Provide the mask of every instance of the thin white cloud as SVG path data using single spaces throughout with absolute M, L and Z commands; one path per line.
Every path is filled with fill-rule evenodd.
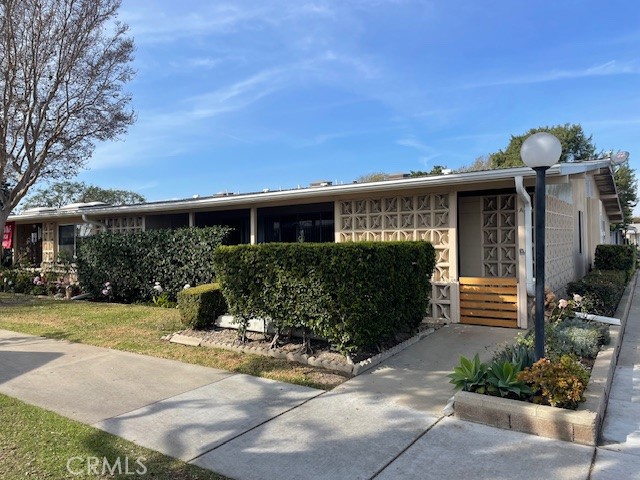
M 231 33 L 244 26 L 252 20 L 260 19 L 264 11 L 260 8 L 243 8 L 235 4 L 222 4 L 208 5 L 205 10 L 201 9 L 185 13 L 179 12 L 172 12 L 154 7 L 141 8 L 137 2 L 135 8 L 124 9 L 121 15 L 122 19 L 130 25 L 132 33 L 138 43 L 161 43 L 172 42 L 187 37 L 194 37 L 203 35 Z
M 199 57 L 195 58 L 188 58 L 181 62 L 172 62 L 171 65 L 176 68 L 199 69 L 211 69 L 219 65 L 224 61 L 220 58 L 206 57 Z
M 419 150 L 419 151 L 423 152 L 432 150 L 432 148 L 413 138 L 407 137 L 397 140 L 396 142 L 398 145 Z
M 412 137 L 406 137 L 398 140 L 396 142 L 398 145 L 414 149 L 421 153 L 419 160 L 420 162 L 425 168 L 431 166 L 431 162 L 435 159 L 441 157 L 443 154 L 435 149 Z
M 571 79 L 604 76 L 624 75 L 631 74 L 635 75 L 640 74 L 640 65 L 634 61 L 624 62 L 612 61 L 582 69 L 564 70 L 554 70 L 537 74 L 537 73 L 522 76 L 501 78 L 473 83 L 464 86 L 464 88 L 475 88 L 497 86 L 503 86 L 540 83 Z

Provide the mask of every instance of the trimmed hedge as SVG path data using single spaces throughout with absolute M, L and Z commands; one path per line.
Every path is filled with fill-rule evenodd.
M 213 327 L 215 320 L 218 316 L 227 312 L 227 305 L 218 283 L 213 283 L 185 289 L 177 293 L 178 305 L 182 323 L 189 327 L 197 329 Z
M 570 282 L 567 286 L 567 292 L 570 296 L 578 294 L 591 302 L 590 309 L 590 313 L 594 313 L 607 316 L 613 315 L 621 299 L 625 289 L 627 281 L 627 276 L 625 271 L 619 270 L 593 270 L 580 280 L 574 282 Z
M 430 280 L 435 264 L 435 250 L 428 242 L 359 242 L 341 244 L 325 243 L 321 244 L 303 243 L 227 246 L 219 247 L 214 254 L 214 267 L 231 314 L 235 316 L 242 330 L 249 318 L 260 318 L 271 320 L 277 333 L 289 328 L 303 328 L 326 339 L 341 352 L 352 352 L 374 347 L 399 332 L 409 331 L 417 327 L 426 313 L 430 288 Z
M 616 245 L 604 244 L 596 246 L 595 258 L 594 263 L 595 269 L 604 270 L 619 270 L 625 272 L 628 280 L 635 269 L 637 252 L 635 246 L 631 245 Z
M 79 282 L 83 289 L 99 298 L 106 298 L 121 302 L 150 301 L 156 293 L 153 288 L 156 281 L 169 296 L 171 300 L 176 300 L 176 295 L 186 284 L 195 285 L 212 282 L 215 278 L 211 263 L 213 251 L 221 244 L 230 230 L 228 227 L 208 227 L 206 228 L 188 228 L 173 230 L 154 230 L 136 233 L 124 234 L 103 233 L 85 238 L 80 246 L 77 261 L 77 269 Z M 106 281 L 110 283 L 109 296 L 103 295 Z

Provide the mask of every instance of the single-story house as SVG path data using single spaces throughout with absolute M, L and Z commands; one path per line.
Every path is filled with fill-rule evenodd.
M 235 228 L 229 243 L 390 241 L 397 240 L 426 240 L 432 242 L 437 252 L 437 265 L 432 280 L 431 303 L 427 318 L 441 321 L 528 328 L 530 297 L 534 294 L 532 206 L 531 197 L 535 183 L 535 172 L 527 167 L 512 168 L 412 178 L 400 177 L 378 182 L 333 185 L 329 182 L 318 182 L 307 188 L 242 194 L 219 194 L 214 196 L 120 206 L 100 204 L 76 204 L 57 209 L 31 209 L 9 217 L 14 229 L 11 242 L 16 258 L 25 254 L 44 268 L 51 268 L 60 256 L 72 257 L 81 238 L 99 229 L 126 234 L 153 229 L 229 225 Z M 592 267 L 596 244 L 611 243 L 610 225 L 623 219 L 610 160 L 556 164 L 547 171 L 546 204 L 546 285 L 561 295 L 567 283 L 584 275 Z

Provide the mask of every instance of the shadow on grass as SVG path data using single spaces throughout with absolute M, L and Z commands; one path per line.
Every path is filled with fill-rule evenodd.
M 153 450 L 138 446 L 109 433 L 95 429 L 91 433 L 82 438 L 82 446 L 88 457 L 93 457 L 99 460 L 99 471 L 101 475 L 109 476 L 113 472 L 119 476 L 149 478 L 164 480 L 222 480 L 227 478 L 194 465 L 187 464 L 179 460 L 162 454 Z M 79 470 L 83 465 L 86 470 L 86 461 L 73 466 Z M 95 463 L 95 459 L 90 459 Z

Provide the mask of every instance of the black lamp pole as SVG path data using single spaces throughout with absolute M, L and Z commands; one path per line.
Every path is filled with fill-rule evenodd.
M 549 167 L 543 166 L 533 168 L 536 172 L 535 201 L 535 282 L 536 286 L 535 297 L 535 317 L 534 321 L 535 333 L 535 356 L 536 360 L 543 359 L 545 355 L 544 340 L 545 335 L 544 328 L 544 311 L 545 289 L 545 212 L 546 208 L 545 201 L 546 171 Z

